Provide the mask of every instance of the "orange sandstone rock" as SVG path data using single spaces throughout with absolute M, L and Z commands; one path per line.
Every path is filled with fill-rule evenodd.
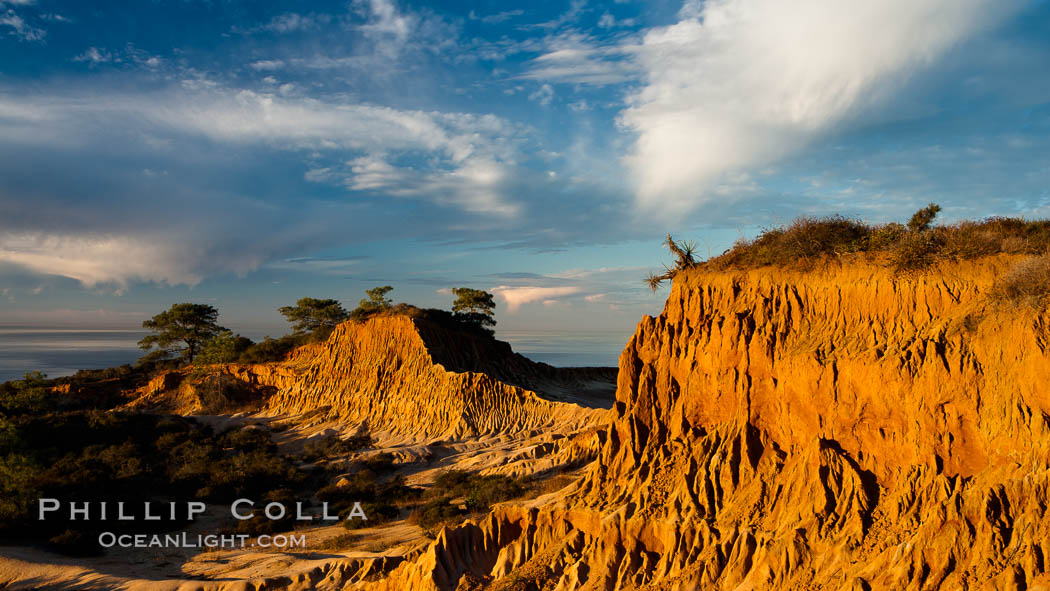
M 400 564 L 382 580 L 355 582 L 353 589 L 662 589 L 673 590 L 832 589 L 1050 589 L 1050 394 L 1047 315 L 988 301 L 989 289 L 1018 257 L 1002 256 L 945 265 L 921 275 L 899 277 L 880 267 L 852 264 L 805 272 L 770 269 L 730 272 L 695 271 L 677 276 L 662 314 L 643 320 L 621 356 L 616 420 L 603 439 L 600 457 L 590 471 L 561 497 L 499 507 L 483 520 L 447 530 L 416 560 Z
M 490 338 L 443 328 L 428 321 L 404 316 L 380 316 L 359 324 L 348 322 L 339 326 L 327 341 L 300 347 L 283 363 L 222 366 L 221 373 L 233 377 L 243 388 L 259 393 L 255 404 L 267 414 L 298 415 L 326 409 L 326 417 L 361 426 L 364 430 L 410 441 L 516 434 L 555 429 L 574 432 L 601 423 L 611 402 L 613 371 L 598 369 L 560 369 L 534 362 L 512 352 L 508 345 Z M 205 400 L 201 379 L 180 371 L 160 375 L 139 392 L 133 407 L 167 406 L 179 412 L 201 414 L 218 411 L 223 404 L 240 400 Z

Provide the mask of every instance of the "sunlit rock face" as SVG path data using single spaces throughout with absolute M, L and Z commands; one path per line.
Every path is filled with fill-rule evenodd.
M 400 316 L 373 319 L 362 325 L 342 324 L 328 341 L 315 347 L 299 350 L 288 366 L 285 378 L 272 382 L 279 390 L 269 399 L 268 408 L 277 412 L 298 413 L 329 405 L 344 421 L 365 423 L 370 429 L 413 437 L 459 437 L 512 433 L 540 429 L 567 422 L 586 423 L 591 417 L 588 409 L 559 403 L 538 393 L 548 381 L 555 382 L 565 373 L 514 354 L 503 342 L 439 328 L 427 322 Z
M 1046 314 L 989 300 L 989 290 L 1018 258 L 1006 256 L 946 265 L 922 275 L 896 276 L 883 268 L 859 263 L 812 270 L 695 271 L 678 276 L 661 315 L 643 319 L 621 356 L 615 420 L 603 439 L 599 458 L 586 476 L 560 494 L 523 505 L 502 505 L 481 522 L 447 530 L 418 559 L 401 564 L 380 581 L 356 582 L 357 587 L 383 589 L 870 589 L 1050 589 L 1050 516 L 1046 515 L 1050 485 L 1050 326 Z
M 556 368 L 516 355 L 506 343 L 468 332 L 453 330 L 427 320 L 392 314 L 340 325 L 326 341 L 297 348 L 285 362 L 211 368 L 236 381 L 220 397 L 213 394 L 206 380 L 187 370 L 162 374 L 136 394 L 135 407 L 162 407 L 188 414 L 205 414 L 250 408 L 267 414 L 293 416 L 314 413 L 381 437 L 387 442 L 400 439 L 406 442 L 511 435 L 546 430 L 572 430 L 603 423 L 611 405 L 615 372 L 610 368 Z

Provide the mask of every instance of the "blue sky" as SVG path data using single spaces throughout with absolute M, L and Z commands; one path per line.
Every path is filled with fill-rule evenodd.
M 303 296 L 338 298 L 352 307 L 369 286 L 391 284 L 397 300 L 447 308 L 452 286 L 468 285 L 496 292 L 500 327 L 507 330 L 631 330 L 641 314 L 658 312 L 665 294 L 651 294 L 640 279 L 667 259 L 659 244 L 667 232 L 699 241 L 705 253 L 719 254 L 737 238 L 803 214 L 841 213 L 879 221 L 901 219 L 931 200 L 943 204 L 946 220 L 997 215 L 1048 216 L 1050 199 L 1050 8 L 1047 3 L 968 0 L 888 0 L 863 5 L 832 0 L 726 0 L 663 2 L 426 3 L 385 0 L 268 3 L 223 1 L 65 2 L 54 0 L 0 0 L 0 324 L 128 327 L 179 300 L 214 303 L 227 327 L 253 333 L 283 331 L 275 308 Z

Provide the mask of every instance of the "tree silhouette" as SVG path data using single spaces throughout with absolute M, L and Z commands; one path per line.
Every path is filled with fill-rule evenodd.
M 389 310 L 392 306 L 392 301 L 385 296 L 394 288 L 388 285 L 386 286 L 378 286 L 365 291 L 367 297 L 359 301 L 359 306 L 351 312 L 351 318 L 357 320 L 361 320 L 382 311 Z
M 907 225 L 909 229 L 914 232 L 921 232 L 927 230 L 941 210 L 939 204 L 931 203 L 929 205 L 915 212 L 909 221 Z
M 140 348 L 147 350 L 156 347 L 167 356 L 177 354 L 190 362 L 193 361 L 202 344 L 226 329 L 217 324 L 218 311 L 213 306 L 193 303 L 181 303 L 173 305 L 167 310 L 142 323 L 143 327 L 151 330 L 154 334 L 148 335 L 139 341 Z M 185 346 L 181 348 L 177 347 L 180 343 Z
M 492 294 L 483 290 L 462 287 L 452 289 L 453 294 L 457 296 L 452 308 L 456 319 L 465 324 L 490 334 L 494 332 L 487 327 L 495 326 L 496 322 L 493 317 L 495 304 Z
M 386 298 L 386 294 L 394 289 L 388 285 L 387 286 L 375 287 L 366 291 L 367 298 L 360 300 L 359 306 L 366 309 L 379 310 L 389 309 L 392 305 L 392 300 Z
M 313 333 L 321 329 L 330 330 L 350 317 L 338 300 L 330 299 L 318 299 L 306 297 L 298 300 L 295 306 L 282 306 L 278 310 L 291 323 L 296 334 L 304 334 Z

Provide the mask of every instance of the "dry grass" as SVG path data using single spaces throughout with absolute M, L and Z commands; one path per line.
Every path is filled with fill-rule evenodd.
M 787 225 L 764 230 L 756 239 L 739 241 L 728 251 L 701 264 L 714 269 L 747 268 L 774 266 L 793 268 L 808 268 L 823 260 L 833 259 L 848 255 L 862 255 L 891 267 L 898 272 L 920 271 L 941 260 L 965 260 L 1002 253 L 1042 255 L 1050 252 L 1050 220 L 1026 220 L 1018 218 L 992 218 L 981 221 L 964 221 L 952 225 L 913 229 L 897 223 L 874 225 L 839 216 L 821 218 L 802 217 Z
M 1019 306 L 1027 306 L 1039 310 L 1044 308 L 1050 295 L 1050 257 L 1043 256 L 1030 258 L 1017 263 L 1007 274 L 1003 276 L 993 290 L 992 295 L 995 300 Z
M 718 266 L 747 268 L 774 265 L 791 265 L 813 261 L 820 258 L 856 251 L 857 247 L 871 232 L 871 228 L 860 222 L 839 216 L 822 218 L 800 217 L 790 224 L 765 230 L 754 240 L 739 240 L 730 251 L 708 262 Z

